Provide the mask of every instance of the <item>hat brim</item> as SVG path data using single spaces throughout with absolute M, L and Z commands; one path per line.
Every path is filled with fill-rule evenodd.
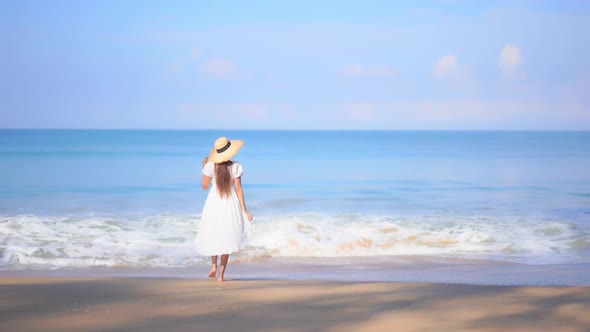
M 231 158 L 235 156 L 246 142 L 239 140 L 230 140 L 230 147 L 226 150 L 219 154 L 215 148 L 212 149 L 209 155 L 208 160 L 209 160 L 215 163 L 220 163 L 231 160 Z

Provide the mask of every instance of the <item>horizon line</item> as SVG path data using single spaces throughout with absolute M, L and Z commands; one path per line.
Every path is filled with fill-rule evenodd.
M 321 129 L 317 128 L 309 129 L 278 129 L 280 128 L 273 129 L 217 128 L 29 128 L 25 127 L 17 128 L 6 128 L 0 127 L 0 130 L 42 130 L 47 131 L 56 130 L 85 131 L 376 131 L 387 132 L 385 131 L 412 132 L 420 131 L 425 132 L 448 132 L 452 131 L 457 132 L 590 132 L 590 129 L 355 129 L 351 128 L 327 129 Z

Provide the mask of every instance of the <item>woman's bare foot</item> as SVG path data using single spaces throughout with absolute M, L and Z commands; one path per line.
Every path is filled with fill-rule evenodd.
M 216 273 L 217 269 L 215 269 L 215 268 L 211 270 L 208 276 L 210 278 L 214 278 L 216 277 Z
M 224 276 L 229 257 L 229 254 L 222 254 L 221 257 L 220 272 L 219 277 L 216 281 L 221 282 L 225 281 L 224 278 Z

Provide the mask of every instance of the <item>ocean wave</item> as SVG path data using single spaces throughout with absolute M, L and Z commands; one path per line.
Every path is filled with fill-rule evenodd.
M 584 261 L 588 259 L 590 232 L 567 220 L 544 218 L 432 215 L 414 216 L 299 213 L 293 214 L 260 216 L 255 219 L 252 239 L 247 248 L 233 257 L 232 261 L 249 261 L 273 257 L 348 257 L 420 255 L 493 259 L 534 263 L 564 263 Z M 0 261 L 4 268 L 43 268 L 109 266 L 158 267 L 179 267 L 205 263 L 209 258 L 196 255 L 193 242 L 199 224 L 200 215 L 178 215 L 174 214 L 145 216 L 41 216 L 28 214 L 0 217 Z

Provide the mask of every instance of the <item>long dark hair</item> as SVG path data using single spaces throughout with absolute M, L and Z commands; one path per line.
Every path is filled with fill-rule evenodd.
M 221 197 L 226 197 L 230 195 L 232 187 L 232 177 L 230 172 L 230 168 L 233 164 L 232 160 L 219 163 L 215 164 L 215 179 L 218 190 Z

